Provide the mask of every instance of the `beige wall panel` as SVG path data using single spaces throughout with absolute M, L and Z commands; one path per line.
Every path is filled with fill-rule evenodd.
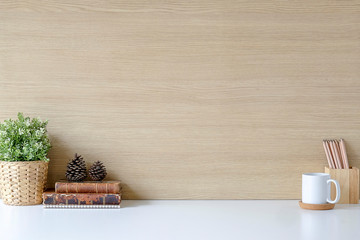
M 301 196 L 301 173 L 323 171 L 326 161 L 321 142 L 323 138 L 342 138 L 346 139 L 351 165 L 360 167 L 360 1 L 214 1 L 110 1 L 0 1 L 0 121 L 15 116 L 17 112 L 49 119 L 49 131 L 52 143 L 49 185 L 64 177 L 67 162 L 75 152 L 82 154 L 89 163 L 100 159 L 108 167 L 109 178 L 122 180 L 125 184 L 125 199 L 294 199 Z

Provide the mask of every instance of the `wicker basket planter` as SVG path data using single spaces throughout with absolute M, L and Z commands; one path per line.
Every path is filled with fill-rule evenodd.
M 0 161 L 0 183 L 1 195 L 4 203 L 10 205 L 33 205 L 42 203 L 42 194 L 47 180 L 48 166 L 48 162 L 42 161 L 24 161 L 12 162 Z

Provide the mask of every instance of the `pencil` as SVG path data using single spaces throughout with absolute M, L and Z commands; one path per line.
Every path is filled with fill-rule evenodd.
M 325 152 L 326 156 L 329 166 L 329 168 L 334 168 L 333 163 L 332 165 L 332 160 L 330 159 L 330 155 L 326 146 L 326 143 L 324 139 L 323 141 L 323 145 Z
M 342 155 L 339 144 L 339 140 L 335 139 L 334 142 L 336 149 L 337 154 L 342 167 L 344 170 L 345 166 L 344 161 Z
M 345 165 L 346 168 L 349 169 L 349 165 L 347 155 L 345 144 L 344 140 L 342 139 L 340 139 L 340 146 L 342 149 L 343 157 Z
M 338 149 L 337 151 L 336 140 L 333 140 L 331 141 L 334 149 L 335 153 L 336 160 L 338 163 L 339 168 L 342 169 L 343 167 L 343 166 L 340 159 Z
M 335 168 L 336 170 L 337 167 L 335 159 L 333 153 L 332 153 L 329 140 L 327 140 L 325 141 L 328 152 L 332 163 L 333 168 Z

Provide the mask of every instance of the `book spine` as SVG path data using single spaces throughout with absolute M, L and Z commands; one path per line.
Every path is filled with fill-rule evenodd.
M 88 194 L 82 193 L 44 193 L 43 196 L 43 204 L 46 205 L 120 205 L 121 201 L 121 195 L 119 194 L 100 194 L 92 193 Z
M 116 194 L 120 193 L 120 183 L 75 183 L 77 182 L 72 183 L 60 182 L 56 182 L 55 187 L 55 192 L 58 193 L 101 193 Z
M 120 209 L 120 205 L 58 205 L 46 204 L 45 203 L 44 208 L 68 208 L 87 209 L 96 208 L 113 209 Z

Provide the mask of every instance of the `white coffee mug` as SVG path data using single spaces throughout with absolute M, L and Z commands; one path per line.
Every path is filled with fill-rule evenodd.
M 330 175 L 325 173 L 306 173 L 302 175 L 302 202 L 310 204 L 324 204 L 329 203 L 333 204 L 337 203 L 340 199 L 340 187 L 338 182 L 334 179 L 330 179 Z M 331 200 L 330 187 L 330 183 L 334 183 L 336 188 L 336 196 L 335 200 Z

